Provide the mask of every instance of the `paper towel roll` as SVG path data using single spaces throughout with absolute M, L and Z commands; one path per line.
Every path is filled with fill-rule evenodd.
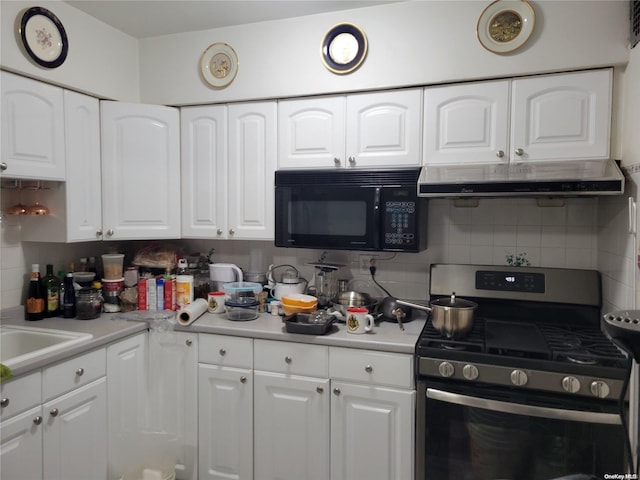
M 180 325 L 189 325 L 202 315 L 207 311 L 207 300 L 199 298 L 178 311 L 177 317 Z

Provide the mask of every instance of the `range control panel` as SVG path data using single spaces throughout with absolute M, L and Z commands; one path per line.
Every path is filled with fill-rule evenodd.
M 506 291 L 536 293 L 545 293 L 545 276 L 541 273 L 537 273 L 510 271 L 481 271 L 476 271 L 476 289 Z

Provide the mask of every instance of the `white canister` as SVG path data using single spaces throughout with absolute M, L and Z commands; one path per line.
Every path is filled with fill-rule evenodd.
M 176 304 L 179 309 L 193 302 L 194 299 L 193 286 L 194 279 L 193 275 L 176 275 Z

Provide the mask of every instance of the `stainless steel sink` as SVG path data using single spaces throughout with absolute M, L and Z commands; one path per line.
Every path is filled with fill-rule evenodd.
M 34 327 L 14 326 L 8 326 L 2 325 L 0 329 L 0 362 L 11 368 L 20 363 L 29 360 L 33 360 L 87 341 L 93 337 L 91 334 Z

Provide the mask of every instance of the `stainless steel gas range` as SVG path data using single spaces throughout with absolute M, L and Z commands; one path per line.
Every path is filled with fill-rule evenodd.
M 429 300 L 455 295 L 477 303 L 472 330 L 460 338 L 445 338 L 428 320 L 416 347 L 416 366 L 418 390 L 416 441 L 416 479 L 481 479 L 545 480 L 565 477 L 578 478 L 603 478 L 607 475 L 628 472 L 628 446 L 622 420 L 627 411 L 626 394 L 631 363 L 601 330 L 601 286 L 598 271 L 587 270 L 440 264 L 431 267 Z

